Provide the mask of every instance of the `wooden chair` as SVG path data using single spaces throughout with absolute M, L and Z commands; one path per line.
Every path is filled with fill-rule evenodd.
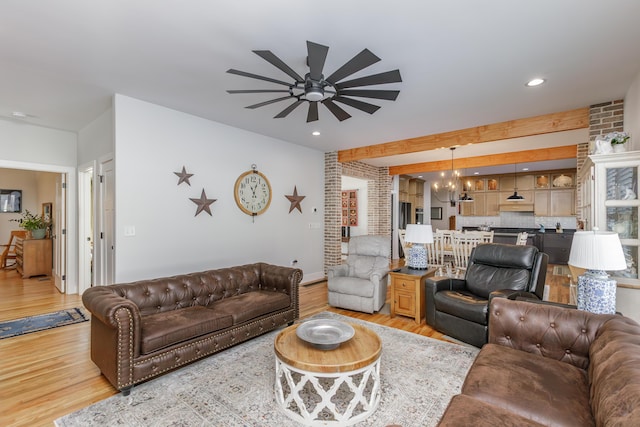
M 0 255 L 0 269 L 4 269 L 12 265 L 7 265 L 7 260 L 13 259 L 14 260 L 16 259 L 15 246 L 14 238 L 26 238 L 26 231 L 22 230 L 12 230 L 11 233 L 8 244 L 4 245 L 0 245 L 5 247 L 5 248 Z
M 516 245 L 527 245 L 528 233 L 526 232 L 519 232 L 517 236 Z
M 444 259 L 445 257 L 449 258 L 453 257 L 452 246 L 452 237 L 456 230 L 443 230 L 437 229 L 433 236 L 439 236 L 442 240 L 442 244 L 441 248 L 442 254 L 442 263 L 444 263 Z
M 406 230 L 404 229 L 398 229 L 398 234 L 402 251 L 402 255 L 406 258 L 406 254 L 407 254 L 410 247 L 410 246 L 405 240 Z
M 429 268 L 435 268 L 441 270 L 444 266 L 443 242 L 443 238 L 442 234 L 434 233 L 433 238 L 433 243 L 426 244 L 428 265 Z
M 494 231 L 467 231 L 464 233 L 469 234 L 474 234 L 478 236 L 481 240 L 481 243 L 493 243 L 494 233 Z
M 456 275 L 464 277 L 472 250 L 479 244 L 482 243 L 482 237 L 474 233 L 455 233 L 452 237 L 453 264 Z

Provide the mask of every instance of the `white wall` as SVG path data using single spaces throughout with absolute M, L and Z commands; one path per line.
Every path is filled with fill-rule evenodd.
M 75 133 L 30 125 L 19 121 L 0 119 L 0 159 L 18 162 L 38 163 L 43 164 L 76 167 L 77 163 L 77 137 Z
M 122 282 L 262 261 L 282 265 L 290 265 L 291 260 L 296 259 L 305 276 L 304 280 L 323 277 L 323 243 L 324 153 L 245 131 L 117 94 L 114 100 L 116 186 L 116 282 Z M 238 176 L 251 168 L 252 162 L 270 180 L 273 196 L 269 210 L 253 220 L 236 206 L 233 193 L 234 184 Z M 188 198 L 198 198 L 203 188 L 210 199 L 218 199 L 211 205 L 212 217 L 205 212 L 195 217 L 196 205 Z M 289 213 L 290 203 L 285 196 L 293 194 L 294 185 L 305 198 L 302 202 L 302 214 L 296 209 Z M 177 185 L 178 179 L 174 172 L 183 168 L 195 175 L 190 179 L 191 185 Z M 135 236 L 124 237 L 124 227 L 135 227 Z M 317 224 L 319 228 L 310 228 L 310 224 Z
M 640 150 L 640 74 L 639 72 L 632 84 L 626 93 L 624 101 L 624 130 L 629 133 L 631 137 L 629 150 Z
M 80 131 L 78 135 L 78 165 L 82 165 L 97 160 L 108 153 L 112 153 L 114 149 L 114 139 L 113 108 L 109 109 L 82 129 Z

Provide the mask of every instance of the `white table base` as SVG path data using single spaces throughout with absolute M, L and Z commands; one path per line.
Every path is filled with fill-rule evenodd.
M 305 371 L 293 367 L 279 360 L 276 355 L 276 370 L 275 393 L 276 401 L 287 416 L 297 422 L 310 426 L 320 426 L 333 425 L 348 426 L 363 420 L 372 414 L 377 408 L 381 396 L 380 383 L 380 358 L 376 359 L 372 364 L 358 370 L 338 373 L 322 373 Z M 337 394 L 340 390 L 351 397 L 344 405 L 337 406 L 335 402 L 340 403 L 336 398 Z M 359 412 L 354 415 L 356 408 Z M 314 407 L 307 408 L 307 404 Z

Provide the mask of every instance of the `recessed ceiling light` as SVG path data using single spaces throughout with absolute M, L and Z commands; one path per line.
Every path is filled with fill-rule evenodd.
M 320 132 L 318 131 L 313 131 L 312 134 L 314 136 L 319 136 L 320 134 Z
M 29 116 L 26 113 L 18 111 L 15 111 L 11 113 L 12 116 L 18 118 L 25 118 Z
M 526 86 L 530 87 L 534 87 L 543 84 L 545 81 L 545 79 L 539 78 L 535 78 L 526 83 Z
M 477 171 L 473 173 L 475 174 L 473 175 L 479 175 L 479 172 Z
M 527 167 L 521 169 L 524 171 L 528 171 L 530 169 Z

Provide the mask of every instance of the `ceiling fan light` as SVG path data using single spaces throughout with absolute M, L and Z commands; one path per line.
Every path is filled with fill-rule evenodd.
M 318 88 L 311 88 L 306 91 L 305 96 L 305 97 L 308 101 L 313 102 L 321 101 L 324 97 L 324 92 L 322 89 Z

